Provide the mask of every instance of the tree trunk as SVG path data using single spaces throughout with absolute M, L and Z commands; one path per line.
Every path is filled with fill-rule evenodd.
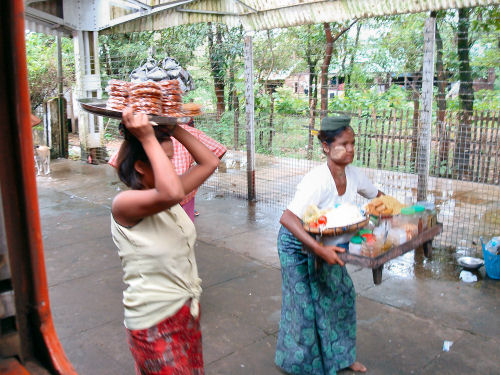
M 270 152 L 272 149 L 273 138 L 274 128 L 274 122 L 273 124 L 274 118 L 274 99 L 272 86 L 269 90 L 270 100 L 270 108 L 269 129 L 268 148 Z
M 458 11 L 459 17 L 457 35 L 457 53 L 459 61 L 459 76 L 460 80 L 459 97 L 460 118 L 454 155 L 454 164 L 453 169 L 459 179 L 466 178 L 470 176 L 469 166 L 471 141 L 471 121 L 473 108 L 474 96 L 472 82 L 472 77 L 469 60 L 469 49 L 470 49 L 468 32 L 470 8 L 463 8 Z
M 348 26 L 343 26 L 333 38 L 330 27 L 330 23 L 323 23 L 326 37 L 326 45 L 324 59 L 321 68 L 321 108 L 320 117 L 321 119 L 327 115 L 328 107 L 328 72 L 332 54 L 333 52 L 333 44 L 347 31 L 357 22 L 356 20 Z
M 446 102 L 447 73 L 444 69 L 443 58 L 443 42 L 439 32 L 438 23 L 436 23 L 436 67 L 438 91 L 436 98 L 437 106 L 437 130 L 439 145 L 438 158 L 437 175 L 442 176 L 441 169 L 442 168 L 446 169 L 448 158 L 449 146 L 448 137 L 445 120 L 447 103 Z
M 323 61 L 321 68 L 321 104 L 320 119 L 324 118 L 327 114 L 328 106 L 328 71 L 331 60 L 333 49 L 333 38 L 331 33 L 330 24 L 326 22 L 323 24 L 326 38 L 326 44 L 325 53 Z
M 224 71 L 222 58 L 222 54 L 220 51 L 222 43 L 222 30 L 219 24 L 216 25 L 215 45 L 214 42 L 214 37 L 211 23 L 209 23 L 208 32 L 209 56 L 211 68 L 211 73 L 213 77 L 216 100 L 217 121 L 219 121 L 225 110 L 224 93 L 225 88 L 224 77 Z
M 263 127 L 263 123 L 261 120 L 261 112 L 259 112 L 257 116 L 257 119 L 256 124 L 258 129 L 259 137 L 258 136 L 259 142 L 259 146 L 262 147 L 263 145 L 263 131 L 264 133 Z
M 313 131 L 314 129 L 316 112 L 317 102 L 317 76 L 315 73 L 314 75 L 310 73 L 309 76 L 309 80 L 311 89 L 309 90 L 309 101 L 310 115 L 308 136 L 308 140 L 307 159 L 312 160 L 313 147 L 314 143 Z M 314 90 L 312 90 L 313 83 L 314 85 Z M 311 71 L 311 66 L 309 68 Z
M 232 94 L 234 90 L 234 66 L 232 63 L 229 69 L 229 84 L 228 93 L 230 94 L 228 100 L 228 111 L 232 111 L 234 107 L 233 104 L 233 96 Z
M 358 23 L 357 26 L 355 41 L 349 66 L 348 74 L 346 78 L 345 85 L 345 91 L 347 91 L 347 86 L 350 84 L 351 80 L 351 76 L 353 71 L 355 58 L 359 44 L 359 38 L 362 25 L 361 23 Z
M 232 98 L 233 98 L 232 103 L 233 101 L 234 113 L 234 146 L 235 150 L 239 150 L 239 117 L 240 113 L 239 100 L 236 89 L 236 87 L 233 87 Z
M 104 48 L 106 56 L 105 63 L 107 75 L 110 77 L 113 76 L 113 72 L 112 67 L 111 58 L 109 50 L 109 47 L 107 43 L 104 43 Z

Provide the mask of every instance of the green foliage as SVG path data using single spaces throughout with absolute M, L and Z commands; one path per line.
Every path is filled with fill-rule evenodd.
M 304 115 L 307 113 L 308 109 L 307 97 L 303 96 L 293 93 L 292 89 L 288 87 L 279 87 L 274 94 L 275 100 L 275 108 L 278 113 L 285 114 L 300 114 Z
M 395 109 L 395 110 L 410 109 L 412 108 L 412 103 L 407 100 L 407 93 L 405 89 L 397 85 L 392 85 L 387 91 L 379 93 L 374 89 L 352 89 L 348 90 L 343 98 L 337 97 L 329 100 L 329 111 L 344 111 L 356 113 L 360 107 L 363 115 L 371 114 L 374 110 L 379 111 Z
M 169 28 L 159 31 L 149 31 L 115 34 L 104 34 L 99 36 L 99 49 L 101 65 L 102 66 L 101 73 L 103 80 L 103 88 L 109 78 L 116 78 L 128 80 L 131 72 L 145 62 L 148 57 L 152 57 L 158 60 L 168 57 L 173 57 L 179 62 L 181 66 L 185 67 L 195 59 L 195 54 L 199 47 L 203 45 L 206 40 L 207 24 L 184 25 Z
M 30 94 L 30 98 L 32 110 L 34 110 L 49 99 L 56 96 L 58 88 L 57 71 L 57 49 L 55 37 L 33 32 L 27 32 L 25 36 L 27 61 L 28 79 Z M 70 89 L 75 83 L 74 72 L 73 42 L 67 38 L 61 38 L 62 59 L 63 73 L 64 78 L 63 83 L 65 89 Z
M 474 110 L 481 111 L 496 111 L 500 106 L 500 94 L 498 90 L 479 90 L 474 93 Z M 457 111 L 460 109 L 459 102 L 459 97 L 448 99 L 447 104 L 447 109 Z

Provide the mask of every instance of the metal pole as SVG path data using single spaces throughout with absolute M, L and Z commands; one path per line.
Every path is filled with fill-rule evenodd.
M 255 142 L 254 109 L 254 90 L 253 81 L 254 77 L 253 72 L 253 49 L 252 34 L 247 33 L 245 37 L 244 49 L 245 71 L 245 88 L 246 110 L 246 129 L 247 151 L 247 173 L 248 195 L 248 201 L 256 201 L 255 182 Z
M 424 28 L 424 52 L 422 88 L 421 130 L 419 136 L 418 158 L 417 165 L 418 175 L 417 200 L 427 200 L 428 181 L 430 166 L 430 155 L 432 128 L 431 129 L 432 117 L 433 85 L 434 81 L 434 70 L 435 64 L 434 60 L 435 52 L 435 41 L 436 19 L 431 16 L 426 20 Z
M 67 151 L 65 139 L 65 135 L 66 133 L 64 128 L 65 124 L 64 119 L 63 96 L 63 79 L 62 56 L 62 42 L 61 37 L 59 34 L 56 38 L 57 54 L 57 67 L 58 89 L 58 107 L 59 129 L 59 146 L 59 156 L 64 158 L 67 157 Z

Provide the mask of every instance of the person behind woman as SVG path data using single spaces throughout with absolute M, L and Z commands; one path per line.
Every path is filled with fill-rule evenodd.
M 353 161 L 355 149 L 355 133 L 349 125 L 351 118 L 343 116 L 337 117 L 325 117 L 321 122 L 318 136 L 327 159 L 326 163 L 315 168 L 305 175 L 297 187 L 295 196 L 282 215 L 280 220 L 281 226 L 278 237 L 278 250 L 281 264 L 282 284 L 282 300 L 281 315 L 275 359 L 275 363 L 286 372 L 296 374 L 334 374 L 339 370 L 345 368 L 366 373 L 366 367 L 355 360 L 356 327 L 355 292 L 353 283 L 343 263 L 336 254 L 347 249 L 348 236 L 341 236 L 336 239 L 337 245 L 324 246 L 303 229 L 302 218 L 308 206 L 315 205 L 320 209 L 333 208 L 337 203 L 348 202 L 353 203 L 358 193 L 367 198 L 373 198 L 382 194 L 365 176 L 361 171 L 350 165 Z
M 124 322 L 137 374 L 203 374 L 199 305 L 201 290 L 201 280 L 198 275 L 194 251 L 196 236 L 194 224 L 179 204 L 186 194 L 201 185 L 217 168 L 219 159 L 195 138 L 179 126 L 153 128 L 145 114 L 134 114 L 128 107 L 123 113 L 125 140 L 121 147 L 118 162 L 118 177 L 131 189 L 119 193 L 113 200 L 111 212 L 111 229 L 113 240 L 118 248 L 127 287 L 123 293 L 124 313 Z M 181 177 L 177 175 L 169 158 L 173 157 L 173 148 L 169 133 L 190 151 L 197 163 Z

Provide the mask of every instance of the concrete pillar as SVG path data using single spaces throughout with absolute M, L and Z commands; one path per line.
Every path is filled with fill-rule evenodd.
M 435 61 L 435 38 L 436 18 L 430 17 L 425 21 L 424 32 L 424 43 L 422 92 L 421 128 L 419 134 L 417 167 L 418 175 L 417 200 L 427 200 L 428 181 L 430 165 L 431 131 L 434 73 Z
M 100 75 L 100 69 L 98 47 L 98 31 L 76 31 L 73 33 L 74 45 L 76 83 L 75 98 L 89 98 L 102 99 L 102 94 Z M 82 159 L 87 160 L 91 157 L 92 162 L 96 162 L 99 155 L 104 148 L 103 119 L 99 116 L 95 116 L 84 111 L 79 106 L 74 108 L 78 118 L 78 127 Z

